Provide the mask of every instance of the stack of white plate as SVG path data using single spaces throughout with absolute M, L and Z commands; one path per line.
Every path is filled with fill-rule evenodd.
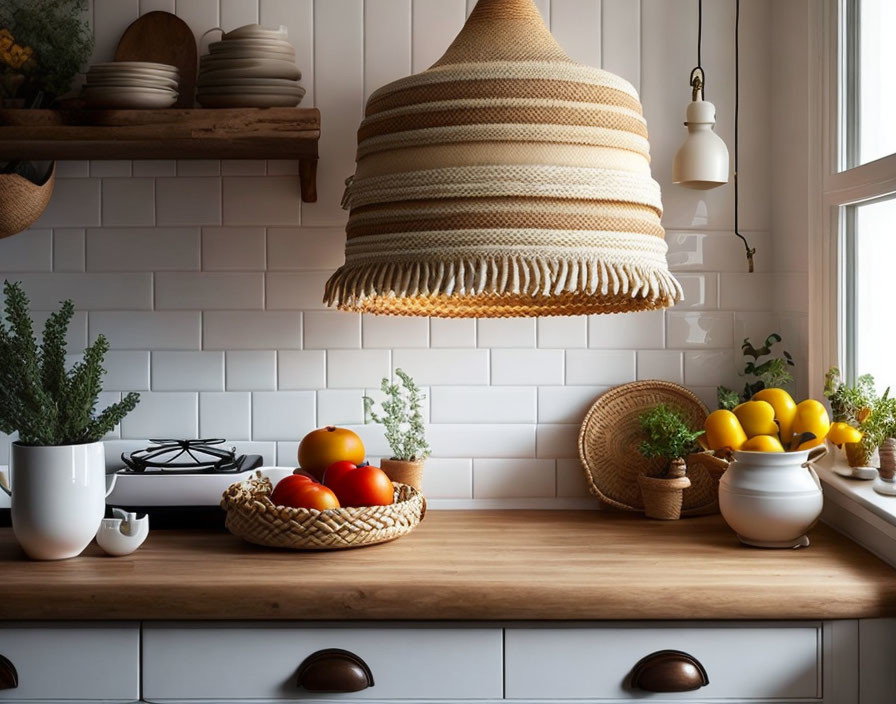
M 177 101 L 178 95 L 179 73 L 176 67 L 152 62 L 120 61 L 92 65 L 88 71 L 83 93 L 88 108 L 126 109 L 166 108 L 171 106 Z
M 205 108 L 253 107 L 292 107 L 299 104 L 306 90 L 297 84 L 302 75 L 295 65 L 295 50 L 287 40 L 285 28 L 277 30 L 265 29 L 258 24 L 244 26 L 223 35 L 222 40 L 209 44 L 209 53 L 200 58 L 197 101 Z

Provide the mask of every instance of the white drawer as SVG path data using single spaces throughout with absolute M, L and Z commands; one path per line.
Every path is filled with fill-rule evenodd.
M 84 625 L 0 625 L 0 653 L 12 663 L 18 673 L 18 688 L 0 691 L 0 701 L 63 700 L 139 701 L 140 632 L 138 623 L 96 626 Z
M 821 624 L 770 627 L 756 626 L 640 627 L 608 624 L 604 627 L 532 628 L 508 628 L 505 639 L 506 695 L 507 699 L 638 699 L 649 695 L 630 687 L 630 673 L 637 662 L 651 653 L 665 649 L 683 651 L 695 657 L 705 668 L 710 683 L 697 691 L 652 696 L 693 701 L 729 699 L 811 699 L 821 697 Z
M 296 687 L 298 666 L 313 652 L 331 648 L 345 649 L 363 658 L 372 672 L 374 687 L 348 695 L 336 695 L 344 699 L 500 699 L 503 694 L 502 667 L 502 632 L 500 628 L 441 628 L 379 625 L 368 627 L 271 625 L 145 624 L 143 636 L 143 696 L 147 701 L 244 699 L 255 700 L 308 699 L 309 693 Z

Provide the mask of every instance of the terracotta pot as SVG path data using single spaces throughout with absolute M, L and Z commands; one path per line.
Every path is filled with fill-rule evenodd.
M 424 461 L 407 461 L 391 459 L 383 459 L 381 463 L 381 468 L 387 475 L 391 481 L 406 484 L 422 492 L 422 484 Z
M 664 520 L 676 520 L 680 518 L 683 499 L 683 490 L 691 486 L 690 480 L 687 476 L 669 478 L 661 477 L 651 477 L 644 475 L 639 475 L 638 480 L 644 506 L 645 515 L 650 518 Z

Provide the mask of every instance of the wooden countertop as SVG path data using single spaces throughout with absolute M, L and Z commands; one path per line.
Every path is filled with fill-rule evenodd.
M 743 548 L 718 515 L 671 522 L 650 521 L 636 515 L 594 511 L 431 511 L 415 533 L 388 544 L 338 552 L 296 553 L 257 548 L 223 532 L 154 531 L 136 554 L 121 558 L 104 557 L 94 544 L 80 558 L 59 562 L 27 561 L 8 528 L 0 530 L 0 620 L 114 619 L 119 620 L 184 619 L 413 620 L 824 619 L 896 616 L 896 571 L 825 525 L 811 532 L 812 546 L 798 551 Z

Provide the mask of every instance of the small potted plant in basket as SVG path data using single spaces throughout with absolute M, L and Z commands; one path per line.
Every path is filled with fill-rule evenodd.
M 411 377 L 401 369 L 396 369 L 395 374 L 401 383 L 392 383 L 386 378 L 382 379 L 381 390 L 385 397 L 381 404 L 382 416 L 374 411 L 375 400 L 367 395 L 363 397 L 365 412 L 365 422 L 371 421 L 381 424 L 385 427 L 385 436 L 393 455 L 390 459 L 382 459 L 381 468 L 393 482 L 407 484 L 418 490 L 422 490 L 422 479 L 424 462 L 431 452 L 425 436 L 425 429 L 422 413 L 422 402 L 425 398 L 420 389 Z
M 674 520 L 680 517 L 683 498 L 682 493 L 691 483 L 686 474 L 685 457 L 697 448 L 697 439 L 704 431 L 691 429 L 677 410 L 667 404 L 658 404 L 641 415 L 639 421 L 645 437 L 637 449 L 645 458 L 661 460 L 659 477 L 643 473 L 638 476 L 646 515 L 651 518 Z
M 12 524 L 17 540 L 29 556 L 36 559 L 62 559 L 78 555 L 96 535 L 105 511 L 105 497 L 111 490 L 115 475 L 106 478 L 103 439 L 138 403 L 140 395 L 131 393 L 99 413 L 95 413 L 104 370 L 101 365 L 109 344 L 101 334 L 84 352 L 83 359 L 68 369 L 66 363 L 66 334 L 75 309 L 71 301 L 65 301 L 58 312 L 51 313 L 44 328 L 42 344 L 38 345 L 29 313 L 29 301 L 19 283 L 4 283 L 6 322 L 0 318 L 0 432 L 19 435 L 12 447 L 13 489 L 0 485 L 12 498 Z

